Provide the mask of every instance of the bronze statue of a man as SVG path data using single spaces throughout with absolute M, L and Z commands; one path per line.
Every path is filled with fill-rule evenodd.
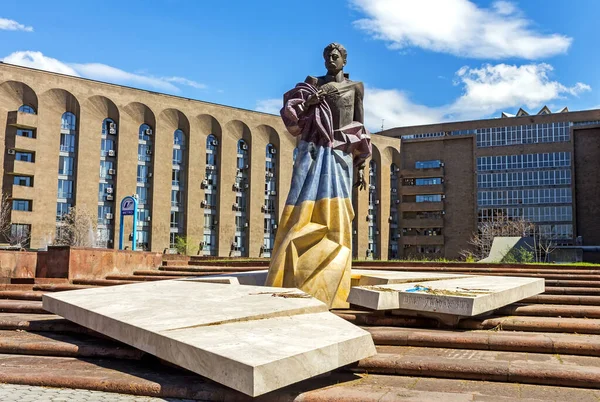
M 298 151 L 294 166 L 291 187 L 279 225 L 266 285 L 281 287 L 297 287 L 326 303 L 330 308 L 345 307 L 350 287 L 352 252 L 352 221 L 354 214 L 351 198 L 354 166 L 358 169 L 359 176 L 355 185 L 361 189 L 365 187 L 363 170 L 365 161 L 371 154 L 370 136 L 364 125 L 363 99 L 364 88 L 362 83 L 349 80 L 348 75 L 342 72 L 347 60 L 347 50 L 340 44 L 330 43 L 323 52 L 327 74 L 320 77 L 309 77 L 284 95 L 284 104 L 280 114 L 290 134 L 299 137 Z

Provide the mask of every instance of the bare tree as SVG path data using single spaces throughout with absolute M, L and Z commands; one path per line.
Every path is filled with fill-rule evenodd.
M 53 245 L 88 247 L 93 247 L 95 244 L 95 237 L 97 226 L 96 216 L 85 209 L 73 207 L 69 211 L 69 213 L 63 215 L 57 223 L 57 227 L 56 236 L 53 242 Z
M 477 232 L 474 232 L 468 242 L 470 247 L 461 251 L 460 255 L 467 259 L 480 260 L 488 256 L 495 237 L 529 237 L 535 232 L 535 224 L 521 218 L 511 218 L 503 215 L 495 216 L 493 220 L 486 220 L 479 223 Z
M 30 238 L 30 234 L 29 225 L 24 225 L 12 226 L 12 207 L 10 197 L 6 194 L 0 192 L 0 240 L 6 242 L 12 247 L 23 249 L 28 247 Z
M 512 218 L 500 215 L 491 219 L 479 223 L 477 232 L 473 233 L 468 243 L 470 247 L 460 252 L 461 256 L 467 259 L 480 260 L 488 256 L 495 237 L 523 237 L 528 238 L 522 250 L 516 250 L 508 256 L 513 260 L 521 256 L 527 255 L 529 261 L 540 262 L 548 262 L 550 254 L 557 248 L 557 242 L 555 236 L 550 233 L 543 233 L 539 226 L 522 218 Z
M 0 205 L 0 235 L 5 241 L 9 241 L 9 237 L 11 230 L 11 204 L 8 195 L 1 192 Z

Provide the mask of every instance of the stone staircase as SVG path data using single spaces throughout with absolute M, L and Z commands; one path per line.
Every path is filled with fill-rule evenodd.
M 337 310 L 338 315 L 370 331 L 377 346 L 378 354 L 349 367 L 266 395 L 263 400 L 291 401 L 352 400 L 396 400 L 402 395 L 420 400 L 442 399 L 449 400 L 520 400 L 558 400 L 597 401 L 600 396 L 600 270 L 592 267 L 560 267 L 549 265 L 481 267 L 469 265 L 446 267 L 425 265 L 418 267 L 396 264 L 381 266 L 362 263 L 360 268 L 455 272 L 491 275 L 533 276 L 546 278 L 547 288 L 545 293 L 502 308 L 485 317 L 477 317 L 461 321 L 457 329 L 442 327 L 436 320 L 420 317 L 409 317 L 359 310 Z M 265 269 L 266 262 L 239 262 L 233 267 L 230 262 L 192 258 L 184 260 L 167 260 L 156 270 L 136 271 L 131 275 L 72 281 L 39 279 L 19 279 L 0 285 L 0 382 L 20 384 L 78 388 L 152 396 L 206 400 L 248 400 L 245 396 L 196 375 L 164 363 L 157 359 L 44 311 L 41 305 L 42 294 L 49 292 L 230 272 Z

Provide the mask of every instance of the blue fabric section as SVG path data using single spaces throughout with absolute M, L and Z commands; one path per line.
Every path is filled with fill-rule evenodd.
M 318 146 L 311 142 L 299 141 L 298 150 L 293 172 L 291 188 L 286 203 L 288 205 L 298 205 L 305 201 L 315 201 L 326 198 L 351 198 L 353 167 L 353 155 L 324 146 Z

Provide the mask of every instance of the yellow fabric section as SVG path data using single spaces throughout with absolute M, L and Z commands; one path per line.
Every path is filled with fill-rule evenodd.
M 354 214 L 351 200 L 343 198 L 329 198 L 316 201 L 306 201 L 297 206 L 285 205 L 276 237 L 266 285 L 278 287 L 296 287 L 310 294 L 327 304 L 329 308 L 345 307 L 350 288 L 351 276 L 351 225 Z

